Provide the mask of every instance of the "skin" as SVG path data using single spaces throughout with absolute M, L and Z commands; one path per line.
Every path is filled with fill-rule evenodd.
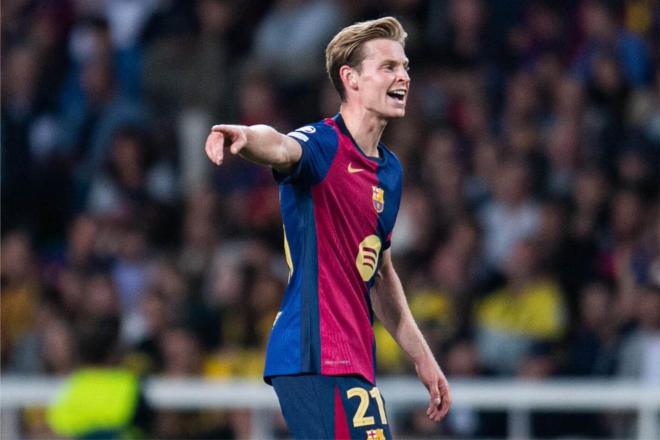
M 340 112 L 350 133 L 367 156 L 378 157 L 378 144 L 389 119 L 404 117 L 410 81 L 408 73 L 408 61 L 402 45 L 396 41 L 385 39 L 375 39 L 364 43 L 365 58 L 357 69 L 346 65 L 341 67 L 339 73 L 346 91 L 345 98 L 340 107 Z M 447 414 L 452 400 L 450 387 L 431 350 L 414 320 L 409 308 L 401 282 L 392 263 L 390 249 L 382 254 L 382 265 L 371 293 L 375 313 L 394 338 L 413 360 L 418 376 L 429 392 L 429 403 L 426 413 L 431 420 L 439 421 Z M 222 164 L 225 149 L 250 161 L 271 167 L 281 172 L 286 172 L 296 165 L 302 154 L 302 148 L 298 142 L 266 125 L 243 126 L 235 125 L 214 125 L 207 139 L 205 149 L 210 160 L 217 165 Z M 405 90 L 405 98 L 399 100 L 388 95 L 391 90 Z

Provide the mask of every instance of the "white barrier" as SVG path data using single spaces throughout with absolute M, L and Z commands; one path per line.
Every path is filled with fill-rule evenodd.
M 597 381 L 557 380 L 538 382 L 528 382 L 504 380 L 451 380 L 455 408 L 463 407 L 506 411 L 510 414 L 508 434 L 511 439 L 530 439 L 530 428 L 529 415 L 532 410 L 570 411 L 577 410 L 628 410 L 638 413 L 637 430 L 637 439 L 659 439 L 657 416 L 660 411 L 660 386 L 653 386 L 627 381 Z M 146 381 L 146 395 L 151 404 L 158 408 L 185 409 L 248 409 L 259 416 L 251 418 L 253 438 L 268 438 L 272 430 L 271 418 L 262 416 L 278 408 L 276 396 L 270 387 L 259 381 L 236 380 L 228 381 L 154 379 Z M 27 407 L 44 407 L 51 401 L 61 384 L 61 380 L 42 377 L 1 376 L 0 381 L 0 407 L 2 411 L 2 439 L 18 436 L 17 410 Z M 378 385 L 387 401 L 388 411 L 394 415 L 404 409 L 417 406 L 421 408 L 427 404 L 428 398 L 425 390 L 417 379 L 412 377 L 386 377 L 378 380 Z

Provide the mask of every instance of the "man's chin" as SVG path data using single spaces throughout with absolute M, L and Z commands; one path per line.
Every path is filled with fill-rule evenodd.
M 395 119 L 399 119 L 404 117 L 406 112 L 404 107 L 397 107 L 393 108 L 391 107 L 386 109 L 380 110 L 375 110 L 377 109 L 372 110 L 378 117 L 386 120 Z
M 387 109 L 390 111 L 384 112 L 383 117 L 386 119 L 399 119 L 404 117 L 406 112 L 405 108 L 395 108 L 391 109 Z

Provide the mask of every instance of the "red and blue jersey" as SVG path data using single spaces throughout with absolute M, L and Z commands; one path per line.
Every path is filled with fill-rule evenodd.
M 379 158 L 367 157 L 352 138 L 341 117 L 339 115 L 288 133 L 302 146 L 302 158 L 289 174 L 274 173 L 280 187 L 280 202 L 285 234 L 285 251 L 290 274 L 281 309 L 274 323 L 266 355 L 265 377 L 309 373 L 328 375 L 359 375 L 373 383 L 375 379 L 375 342 L 372 327 L 373 313 L 368 292 L 374 283 L 382 252 L 388 248 L 400 203 L 402 187 L 402 167 L 397 157 L 381 143 L 378 147 Z

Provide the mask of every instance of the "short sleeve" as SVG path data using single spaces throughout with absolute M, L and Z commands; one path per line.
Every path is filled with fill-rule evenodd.
M 391 242 L 393 233 L 392 229 L 391 231 L 387 233 L 385 241 L 383 244 L 382 249 L 383 252 L 390 248 L 391 246 Z
M 391 172 L 387 172 L 387 178 L 393 182 L 391 192 L 392 196 L 386 204 L 385 208 L 387 212 L 384 213 L 387 219 L 385 226 L 384 238 L 382 248 L 382 252 L 390 248 L 391 248 L 393 234 L 396 221 L 399 211 L 401 202 L 403 186 L 403 169 L 399 160 L 393 152 L 386 150 L 388 155 L 391 157 L 390 163 L 392 163 Z
M 312 186 L 322 181 L 325 177 L 334 159 L 338 149 L 338 135 L 332 127 L 322 121 L 312 125 L 307 125 L 289 133 L 286 135 L 297 141 L 302 146 L 302 155 L 300 160 L 289 173 L 285 173 L 274 171 L 274 176 L 278 183 L 293 184 L 298 184 L 306 186 Z

